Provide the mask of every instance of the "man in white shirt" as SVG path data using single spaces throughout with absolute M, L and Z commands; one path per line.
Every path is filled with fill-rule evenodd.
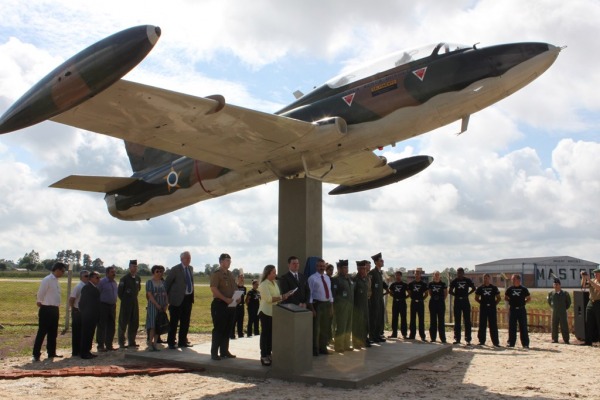
M 320 354 L 329 354 L 327 348 L 327 344 L 329 340 L 329 334 L 332 321 L 333 311 L 333 298 L 331 290 L 331 282 L 329 276 L 325 275 L 326 265 L 323 259 L 319 259 L 316 266 L 317 271 L 309 277 L 308 282 L 310 290 L 309 301 L 309 307 L 313 313 L 313 356 L 317 356 Z
M 79 304 L 82 288 L 89 282 L 89 271 L 83 269 L 80 273 L 80 282 L 75 287 L 71 293 L 69 299 L 69 305 L 71 309 L 72 325 L 72 356 L 77 358 L 80 354 L 81 334 L 81 323 L 82 325 L 81 315 L 79 309 Z
M 37 305 L 39 308 L 38 318 L 39 317 L 38 329 L 33 348 L 33 361 L 40 361 L 42 343 L 47 335 L 47 348 L 48 358 L 61 358 L 62 356 L 56 354 L 56 340 L 58 332 L 60 297 L 60 288 L 58 278 L 62 277 L 66 269 L 66 265 L 61 262 L 56 262 L 52 268 L 52 272 L 42 280 L 37 295 Z

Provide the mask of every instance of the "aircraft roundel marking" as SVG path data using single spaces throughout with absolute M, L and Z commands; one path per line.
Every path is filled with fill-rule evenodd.
M 353 100 L 355 96 L 355 93 L 351 93 L 351 94 L 342 97 L 342 98 L 347 105 L 350 106 L 352 105 Z
M 421 81 L 423 81 L 427 70 L 427 67 L 424 67 L 411 72 Z
M 172 187 L 173 188 L 179 188 L 178 181 L 179 176 L 177 172 L 172 168 L 171 169 L 171 170 L 165 178 L 165 179 L 167 183 L 169 193 L 170 192 Z

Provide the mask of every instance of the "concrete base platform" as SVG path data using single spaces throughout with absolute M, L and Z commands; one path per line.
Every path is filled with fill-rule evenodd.
M 220 373 L 265 379 L 274 378 L 288 381 L 315 384 L 319 383 L 325 386 L 345 388 L 358 388 L 383 381 L 396 375 L 411 366 L 429 361 L 452 352 L 452 345 L 390 339 L 386 342 L 369 348 L 340 354 L 336 353 L 314 357 L 312 370 L 297 374 L 278 373 L 276 368 L 262 366 L 260 362 L 259 336 L 230 340 L 230 351 L 238 358 L 216 361 L 210 360 L 210 343 L 197 344 L 191 348 L 172 350 L 165 348 L 158 352 L 139 351 L 125 354 L 125 358 L 166 363 L 173 366 L 181 366 L 203 368 L 210 373 Z

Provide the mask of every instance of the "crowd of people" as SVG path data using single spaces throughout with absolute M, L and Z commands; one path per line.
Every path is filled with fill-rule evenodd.
M 484 275 L 483 284 L 478 287 L 458 268 L 456 277 L 447 285 L 436 270 L 430 282 L 422 280 L 422 269 L 416 268 L 412 282 L 404 282 L 401 270 L 395 273 L 393 282 L 388 284 L 383 271 L 384 261 L 381 253 L 373 255 L 370 260 L 356 261 L 356 274 L 350 274 L 348 260 L 338 260 L 336 275 L 332 265 L 319 258 L 316 263 L 316 271 L 307 277 L 299 271 L 300 263 L 297 256 L 288 257 L 288 271 L 278 278 L 275 265 L 265 265 L 260 281 L 252 280 L 252 290 L 247 291 L 242 273 L 236 278 L 230 270 L 231 255 L 224 253 L 219 256 L 219 268 L 210 275 L 210 289 L 212 294 L 211 313 L 213 324 L 210 355 L 214 361 L 237 357 L 229 351 L 229 340 L 244 336 L 245 307 L 247 311 L 246 336 L 260 335 L 260 362 L 267 367 L 272 363 L 273 304 L 289 303 L 309 310 L 313 316 L 313 356 L 332 354 L 328 347 L 339 353 L 360 350 L 390 339 L 416 340 L 417 334 L 422 341 L 427 341 L 425 326 L 425 300 L 429 298 L 429 341 L 446 343 L 445 318 L 447 295 L 453 295 L 454 336 L 453 344 L 460 344 L 463 337 L 467 345 L 471 345 L 471 293 L 479 306 L 478 345 L 485 345 L 488 330 L 493 347 L 500 347 L 497 322 L 497 306 L 502 298 L 499 288 L 492 284 L 489 273 Z M 139 326 L 138 294 L 141 289 L 141 280 L 137 272 L 137 260 L 130 260 L 128 273 L 116 283 L 114 267 L 107 268 L 103 279 L 97 272 L 80 271 L 80 280 L 69 297 L 72 319 L 72 356 L 87 359 L 97 357 L 91 352 L 95 335 L 98 352 L 112 351 L 115 333 L 120 348 L 137 348 L 136 337 Z M 194 303 L 194 278 L 190 252 L 180 254 L 180 263 L 170 269 L 164 279 L 165 268 L 157 264 L 151 268 L 152 278 L 145 283 L 147 304 L 146 327 L 149 351 L 158 351 L 157 343 L 162 343 L 159 315 L 169 313 L 167 349 L 193 347 L 188 338 L 192 307 Z M 37 296 L 39 311 L 39 326 L 33 349 L 33 361 L 40 361 L 42 343 L 46 337 L 48 358 L 63 357 L 56 352 L 60 299 L 60 287 L 58 280 L 66 270 L 66 265 L 57 261 L 49 275 L 42 280 Z M 503 296 L 509 307 L 509 334 L 507 347 L 515 347 L 518 333 L 522 348 L 529 348 L 526 305 L 531 299 L 529 291 L 522 283 L 520 275 L 514 274 Z M 559 329 L 564 343 L 569 343 L 567 311 L 571 305 L 570 293 L 562 290 L 560 280 L 556 278 L 546 300 L 552 309 L 552 342 L 558 342 Z M 590 297 L 586 312 L 586 345 L 591 345 L 600 331 L 600 268 L 593 271 L 594 280 L 582 272 L 582 288 L 589 288 Z M 384 337 L 384 325 L 387 314 L 385 300 L 389 297 L 392 302 L 391 335 Z M 116 320 L 116 300 L 120 300 L 119 319 Z

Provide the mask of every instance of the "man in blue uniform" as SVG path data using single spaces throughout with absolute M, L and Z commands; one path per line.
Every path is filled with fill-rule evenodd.
M 392 334 L 388 337 L 393 338 L 397 338 L 398 330 L 398 321 L 400 317 L 400 331 L 403 339 L 407 339 L 407 308 L 406 299 L 408 296 L 407 290 L 408 286 L 402 279 L 402 271 L 395 271 L 395 282 L 392 283 L 389 288 L 389 293 L 393 300 L 392 309 Z
M 501 301 L 501 296 L 499 290 L 495 285 L 491 284 L 491 279 L 490 274 L 485 273 L 484 276 L 484 281 L 483 285 L 478 287 L 475 292 L 475 301 L 480 304 L 478 338 L 480 347 L 486 344 L 486 326 L 489 324 L 490 337 L 492 342 L 495 347 L 500 347 L 498 337 L 497 314 L 497 304 Z
M 421 280 L 421 275 L 422 271 L 420 267 L 415 270 L 415 279 L 408 284 L 408 292 L 411 299 L 410 310 L 410 330 L 409 339 L 414 340 L 416 335 L 416 318 L 419 317 L 419 334 L 422 341 L 426 340 L 424 320 L 424 301 L 428 296 L 427 283 Z
M 457 276 L 450 284 L 450 293 L 454 298 L 454 316 L 455 320 L 454 327 L 454 344 L 459 344 L 461 341 L 461 314 L 464 318 L 465 326 L 465 338 L 467 345 L 470 345 L 471 339 L 471 308 L 468 296 L 475 291 L 475 286 L 471 279 L 464 277 L 464 268 L 457 268 Z
M 428 283 L 428 290 L 430 298 L 429 304 L 430 318 L 430 336 L 431 342 L 435 342 L 438 332 L 441 343 L 446 343 L 445 324 L 445 301 L 448 294 L 447 284 L 441 280 L 440 271 L 435 271 L 433 275 L 433 281 Z
M 529 338 L 528 334 L 526 305 L 531 299 L 530 294 L 527 288 L 521 285 L 521 278 L 519 274 L 513 274 L 511 280 L 513 285 L 506 290 L 505 295 L 505 301 L 509 302 L 510 309 L 509 312 L 509 335 L 507 347 L 514 347 L 516 342 L 516 337 L 517 325 L 518 325 L 520 336 L 520 340 L 523 348 L 529 348 Z

